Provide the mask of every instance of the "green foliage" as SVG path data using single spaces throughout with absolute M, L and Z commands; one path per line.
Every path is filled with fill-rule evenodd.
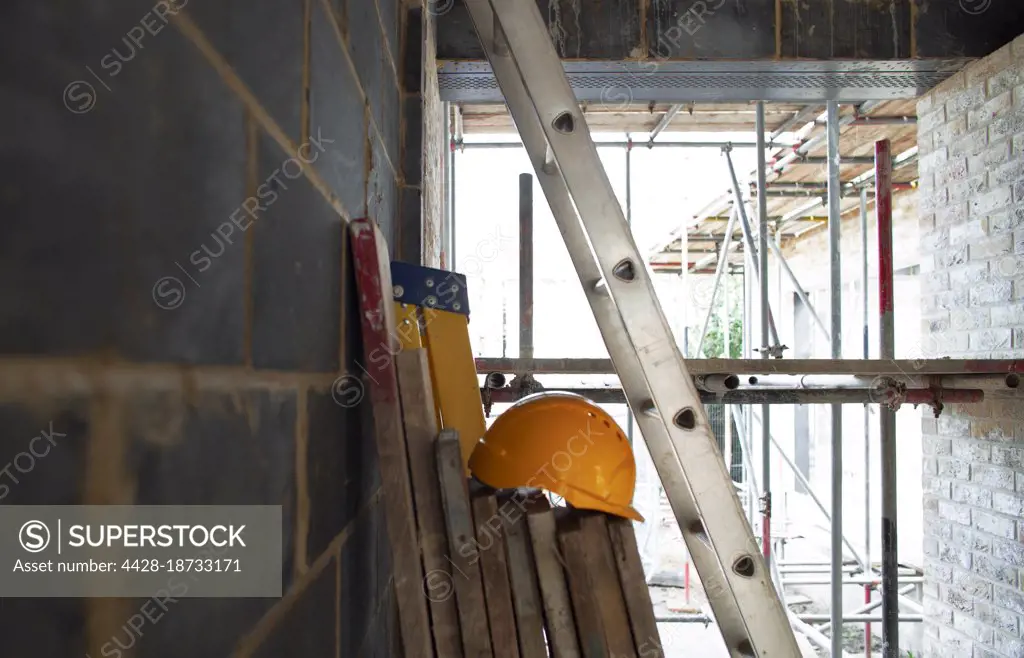
M 735 313 L 730 319 L 729 337 L 730 341 L 729 355 L 725 355 L 724 342 L 725 338 L 723 325 L 720 315 L 716 314 L 712 316 L 704 343 L 702 358 L 741 358 L 742 350 L 742 319 Z M 699 328 L 696 333 L 696 339 L 699 340 Z

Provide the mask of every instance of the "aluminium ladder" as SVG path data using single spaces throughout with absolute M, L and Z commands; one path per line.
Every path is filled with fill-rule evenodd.
M 466 0 L 470 15 L 586 293 L 629 404 L 634 412 L 731 657 L 794 658 L 801 655 L 785 608 L 778 595 L 719 452 L 697 392 L 659 304 L 647 272 L 537 6 L 533 0 Z

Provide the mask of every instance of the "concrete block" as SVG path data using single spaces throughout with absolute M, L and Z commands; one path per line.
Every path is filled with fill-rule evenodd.
M 974 604 L 974 598 L 962 592 L 955 588 L 948 586 L 944 587 L 940 585 L 940 590 L 942 593 L 942 600 L 956 611 L 972 613 Z M 970 568 L 968 566 L 963 568 Z
M 285 133 L 298 144 L 303 141 L 300 124 L 300 104 L 302 97 L 304 31 L 302 7 L 287 3 L 269 3 L 265 5 L 254 5 L 244 0 L 227 0 L 222 2 L 198 3 L 188 8 L 188 12 L 210 40 Z
M 1012 198 L 1010 187 L 998 188 L 971 199 L 969 203 L 970 212 L 973 217 L 982 217 L 1006 207 L 1010 205 Z
M 949 226 L 948 228 L 950 244 L 957 246 L 965 242 L 975 243 L 973 242 L 984 240 L 988 234 L 988 218 L 973 218 L 967 221 Z
M 1011 516 L 1024 516 L 1024 497 L 1015 493 L 997 492 L 992 495 L 991 502 L 992 509 L 997 512 Z
M 253 226 L 252 269 L 253 284 L 252 359 L 255 367 L 293 371 L 336 372 L 339 368 L 342 233 L 345 229 L 342 219 L 304 176 L 290 180 L 289 172 L 296 168 L 296 163 L 267 140 L 261 140 L 259 180 L 265 181 L 275 197 L 273 202 L 264 201 L 267 207 Z M 309 150 L 318 157 L 327 157 L 327 151 L 341 145 L 324 143 L 324 152 L 315 147 Z
M 406 262 L 420 263 L 422 259 L 422 228 L 423 224 L 422 215 L 422 196 L 419 188 L 407 186 L 403 186 L 400 190 L 400 210 L 398 226 L 399 233 L 397 240 L 399 247 L 398 259 Z
M 1017 534 L 1016 531 L 1016 522 L 1012 519 L 986 512 L 977 510 L 973 510 L 971 515 L 974 527 L 984 532 L 1006 539 L 1015 539 Z
M 954 613 L 954 621 L 953 625 L 956 630 L 979 642 L 986 643 L 991 642 L 993 635 L 992 629 L 976 620 L 971 616 L 960 613 Z
M 313 2 L 310 41 L 310 120 L 313 134 L 319 129 L 325 137 L 334 140 L 334 147 L 313 165 L 325 179 L 352 217 L 363 217 L 366 213 L 366 185 L 369 156 L 367 137 L 368 128 L 364 100 L 351 66 L 332 26 L 333 19 L 319 2 Z
M 400 15 L 403 3 L 398 0 L 376 0 L 378 13 L 390 55 L 396 66 L 400 68 L 400 55 L 402 35 L 400 33 Z
M 937 227 L 961 224 L 967 221 L 968 213 L 968 208 L 966 203 L 955 203 L 938 208 L 935 212 L 935 222 Z
M 402 162 L 402 174 L 407 185 L 419 185 L 422 181 L 423 137 L 423 123 L 424 119 L 421 96 L 417 94 L 406 94 L 403 99 L 403 117 L 404 131 Z
M 1024 468 L 1024 448 L 997 445 L 992 447 L 992 463 L 997 465 L 1015 469 L 1020 469 Z
M 308 583 L 281 619 L 276 623 L 266 639 L 253 654 L 253 658 L 278 658 L 284 656 L 321 656 L 336 655 L 336 638 L 338 634 L 337 599 L 337 563 L 333 558 L 329 564 Z M 342 634 L 360 631 L 359 629 L 346 628 L 340 629 Z
M 958 503 L 980 508 L 991 508 L 993 504 L 993 495 L 992 491 L 982 487 L 957 483 L 952 486 L 952 500 Z
M 230 655 L 241 639 L 250 632 L 278 600 L 272 599 L 215 599 L 180 598 L 165 601 L 166 613 L 151 599 L 136 600 L 132 602 L 131 614 L 150 612 L 158 623 L 146 624 L 137 638 L 134 655 L 147 658 L 173 658 L 185 655 L 197 657 Z M 110 638 L 120 638 L 121 643 L 127 644 L 129 638 L 121 625 L 126 621 L 120 618 L 102 633 L 103 642 L 111 642 Z M 91 648 L 90 656 L 103 656 L 103 644 Z M 119 653 L 116 643 L 106 649 L 111 657 Z
M 392 169 L 397 176 L 401 176 L 402 158 L 401 127 L 403 111 L 401 93 L 390 67 L 385 66 L 388 77 L 382 92 L 381 120 L 378 124 L 378 130 Z M 413 148 L 418 152 L 421 148 L 418 143 Z
M 1014 486 L 1014 471 L 1009 468 L 985 465 L 975 465 L 972 471 L 971 481 L 990 487 L 1009 490 L 1013 490 Z
M 1024 274 L 1024 262 L 1014 255 L 1009 255 L 998 259 L 991 263 L 991 270 L 994 276 L 1009 279 L 1015 279 Z
M 932 140 L 933 148 L 940 148 L 943 146 L 950 146 L 950 155 L 958 154 L 961 152 L 954 153 L 952 146 L 956 140 L 968 132 L 967 127 L 966 113 L 959 116 L 951 116 L 948 121 L 940 126 L 936 127 L 932 134 Z
M 945 186 L 952 182 L 965 180 L 968 176 L 968 159 L 964 156 L 951 158 L 941 167 L 935 169 L 935 185 L 940 187 Z
M 997 633 L 995 637 L 995 647 L 1002 655 L 1009 656 L 1024 656 L 1024 641 L 1018 638 L 1008 636 L 1004 634 Z
M 370 517 L 371 509 L 357 519 L 349 538 L 342 547 L 341 558 L 341 581 L 343 585 L 340 591 L 339 622 L 348 631 L 341 634 L 341 656 L 362 656 L 361 648 L 374 615 L 378 612 L 379 599 L 376 592 L 378 563 L 377 559 L 376 534 Z M 375 505 L 374 510 L 379 509 L 381 505 Z
M 89 599 L 78 599 L 4 598 L 3 613 L 0 617 L 0 631 L 4 638 L 4 654 L 10 656 L 80 656 L 90 652 L 99 656 L 100 646 L 92 647 L 88 644 L 88 619 L 91 613 Z M 112 634 L 115 630 L 120 630 L 120 626 L 110 629 Z M 110 650 L 117 650 L 115 645 Z M 117 623 L 124 621 L 119 618 Z
M 990 182 L 993 186 L 1011 184 L 1024 176 L 1024 159 L 1018 159 L 999 166 L 992 171 L 989 178 Z
M 991 604 L 979 602 L 975 606 L 974 615 L 977 620 L 993 627 L 998 630 L 1013 634 L 1018 633 L 1018 618 L 1016 614 Z
M 924 136 L 942 126 L 946 121 L 946 107 L 943 105 L 919 115 L 918 122 L 918 132 L 919 136 Z
M 953 247 L 939 252 L 935 254 L 934 258 L 936 269 L 947 269 L 967 262 L 968 258 L 968 245 L 963 245 L 959 247 Z
M 961 460 L 953 458 L 938 458 L 938 470 L 941 477 L 959 480 L 970 480 L 970 464 Z
M 1010 234 L 1003 233 L 985 237 L 979 235 L 971 241 L 970 248 L 970 259 L 973 261 L 989 261 L 1013 253 L 1013 240 Z
M 385 84 L 391 83 L 391 77 L 385 78 L 384 46 L 382 32 L 374 1 L 349 1 L 347 14 L 348 24 L 347 33 L 352 60 L 374 120 L 379 124 L 383 121 L 383 92 Z
M 82 503 L 81 497 L 84 487 L 86 456 L 89 446 L 114 439 L 90 432 L 89 402 L 85 398 L 70 397 L 62 399 L 40 400 L 31 406 L 12 402 L 0 404 L 0 503 L 7 505 L 77 505 Z
M 307 465 L 310 512 L 310 522 L 308 540 L 308 559 L 312 561 L 323 552 L 331 541 L 349 525 L 380 485 L 380 475 L 375 444 L 369 431 L 370 408 L 369 401 L 361 397 L 349 397 L 348 390 L 359 393 L 361 384 L 349 389 L 355 380 L 342 377 L 331 391 L 310 391 L 308 397 Z
M 372 166 L 369 176 L 367 189 L 368 197 L 367 216 L 375 220 L 387 239 L 389 245 L 395 245 L 398 219 L 398 187 L 393 168 L 387 158 L 386 152 L 382 141 L 374 136 L 371 140 L 372 144 Z
M 990 98 L 995 98 L 1021 85 L 1024 80 L 1024 71 L 1019 67 L 1012 66 L 995 73 L 988 81 L 988 94 Z
M 986 283 L 979 283 L 969 291 L 970 299 L 970 305 L 975 306 L 1007 302 L 1011 301 L 1013 297 L 1013 288 L 1011 282 L 1003 280 L 996 280 Z
M 937 476 L 937 463 L 935 459 L 926 457 L 922 461 L 922 471 L 927 480 L 927 476 Z
M 1014 110 L 996 118 L 992 121 L 988 128 L 989 140 L 992 141 L 1011 135 L 1019 134 L 1024 131 L 1024 108 L 1015 108 Z
M 950 289 L 950 273 L 944 270 L 934 272 L 920 276 L 921 293 L 934 293 L 946 291 Z
M 1024 546 L 1020 537 L 1013 541 L 1006 541 L 999 539 L 994 539 L 992 543 L 992 556 L 996 559 L 1002 561 L 1019 568 L 1024 567 Z
M 987 148 L 977 154 L 968 156 L 968 171 L 972 176 L 981 174 L 1008 162 L 1012 156 L 1012 141 L 1008 138 L 990 143 Z
M 1011 110 L 1013 103 L 1012 91 L 1008 90 L 1004 90 L 994 95 L 990 95 L 991 100 L 988 101 L 981 106 L 970 110 L 968 116 L 968 129 L 973 130 L 986 126 L 994 119 L 1000 115 Z
M 992 538 L 968 527 L 954 525 L 952 528 L 952 541 L 958 545 L 967 549 L 975 553 L 990 553 Z
M 1000 328 L 1002 329 L 988 329 L 969 332 L 969 348 L 973 351 L 984 351 L 1009 349 L 1012 344 L 1012 329 Z
M 938 505 L 939 515 L 943 518 L 962 525 L 971 526 L 972 509 L 966 506 L 940 500 Z
M 970 310 L 962 309 L 955 309 L 950 314 L 951 324 L 952 328 L 959 331 L 963 331 L 986 328 L 990 325 L 989 309 L 985 308 L 975 308 Z
M 922 174 L 930 173 L 934 172 L 945 164 L 948 158 L 948 147 L 942 146 L 932 150 L 926 154 L 921 154 L 919 161 L 919 167 Z M 919 119 L 919 134 L 922 134 L 922 119 Z
M 992 326 L 996 327 L 1017 327 L 1024 326 L 1024 304 L 1011 304 L 1004 306 L 996 306 L 991 309 Z
M 952 122 L 965 115 L 971 110 L 983 106 L 986 101 L 986 94 L 985 81 L 979 78 L 972 80 L 968 71 L 968 86 L 962 91 L 950 97 L 945 104 L 947 121 Z
M 925 617 L 946 624 L 952 624 L 953 618 L 953 610 L 949 606 L 935 598 L 927 596 L 922 600 Z
M 956 438 L 968 436 L 970 428 L 970 419 L 963 417 L 959 417 L 947 415 L 942 415 L 937 420 L 937 426 L 940 435 L 952 437 Z M 953 446 L 955 455 L 958 441 Z
M 978 439 L 984 439 L 990 441 L 997 441 L 1008 442 L 1014 440 L 1014 421 L 987 419 L 978 419 L 972 422 L 972 427 L 971 436 Z
M 941 498 L 952 499 L 951 487 L 951 483 L 947 481 L 936 478 L 924 478 L 923 485 L 923 490 L 926 494 L 930 494 Z
M 983 152 L 987 149 L 990 141 L 991 123 L 988 128 L 982 127 L 964 134 L 952 140 L 948 145 L 948 152 L 951 157 L 964 155 L 969 156 L 974 156 Z M 937 131 L 933 137 L 933 143 L 939 134 Z M 935 147 L 946 145 L 941 143 L 936 143 Z M 991 140 L 992 141 L 998 141 L 998 138 Z

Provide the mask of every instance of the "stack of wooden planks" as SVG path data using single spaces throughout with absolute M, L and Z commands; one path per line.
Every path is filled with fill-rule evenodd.
M 438 432 L 430 400 L 430 380 L 426 359 L 421 350 L 403 351 L 397 358 L 412 485 L 424 572 L 423 595 L 428 602 L 433 647 L 437 658 L 651 658 L 664 656 L 631 521 L 584 510 L 551 507 L 543 496 L 526 491 L 496 492 L 467 481 L 463 468 L 458 437 L 452 429 Z
M 351 224 L 353 262 L 359 294 L 364 353 L 374 369 L 364 380 L 373 410 L 373 431 L 382 473 L 382 492 L 391 551 L 402 648 L 406 658 L 654 658 L 664 656 L 630 520 L 577 510 L 553 509 L 542 496 L 525 492 L 499 492 L 471 486 L 465 475 L 457 432 L 438 429 L 429 363 L 425 349 L 392 350 L 395 315 L 386 247 L 374 223 L 359 219 Z

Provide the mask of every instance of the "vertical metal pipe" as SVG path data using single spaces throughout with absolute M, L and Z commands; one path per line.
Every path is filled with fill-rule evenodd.
M 726 276 L 723 282 L 723 303 L 722 318 L 724 351 L 723 358 L 732 358 L 730 347 L 731 343 L 731 322 L 729 288 L 730 278 L 728 274 L 728 263 L 726 263 Z M 723 404 L 723 414 L 725 426 L 724 437 L 724 459 L 731 478 L 732 474 L 733 453 L 732 448 L 732 405 Z M 732 233 L 727 233 L 726 239 L 728 242 Z
M 827 105 L 828 194 L 831 307 L 831 356 L 835 359 L 842 358 L 842 308 L 841 237 L 841 201 L 839 143 L 840 131 L 838 102 L 830 101 Z M 832 653 L 834 657 L 842 655 L 842 539 L 843 535 L 842 512 L 843 493 L 842 424 L 842 406 L 834 403 L 831 408 L 832 438 L 831 504 L 832 508 L 831 541 L 831 599 Z
M 860 229 L 862 260 L 861 282 L 863 326 L 863 359 L 870 359 L 869 327 L 869 294 L 867 204 L 867 190 L 864 186 L 860 192 Z M 864 556 L 869 566 L 871 561 L 871 474 L 870 441 L 871 430 L 869 405 L 865 404 L 863 409 L 864 423 L 864 533 Z M 872 647 L 872 628 L 870 623 L 865 624 L 865 657 L 870 658 Z M 865 603 L 870 605 L 872 598 L 872 587 L 865 584 Z
M 632 176 L 631 161 L 632 143 L 631 136 L 627 133 L 626 135 L 627 147 L 625 151 L 625 212 L 627 224 L 632 225 L 632 210 L 631 206 L 632 198 Z M 634 421 L 632 412 L 627 404 L 627 426 L 626 430 L 628 443 L 633 446 L 633 427 Z
M 765 102 L 759 101 L 756 106 L 755 125 L 757 147 L 756 152 L 759 226 L 758 230 L 759 242 L 758 257 L 760 292 L 760 333 L 762 345 L 768 345 L 769 337 L 768 252 L 768 226 L 766 174 L 765 131 Z M 770 444 L 770 406 L 764 403 L 761 408 L 762 460 L 762 477 L 763 487 L 762 510 L 763 521 L 762 536 L 762 548 L 766 562 L 771 563 L 771 522 L 772 508 Z M 761 358 L 769 358 L 768 350 L 764 350 Z
M 457 153 L 455 145 L 454 139 L 449 140 L 450 166 L 450 212 L 451 262 L 450 268 L 453 272 L 457 270 L 456 247 L 457 243 L 456 236 L 457 232 L 456 217 L 456 201 L 457 197 L 456 184 L 456 157 Z
M 442 102 L 443 122 L 442 139 L 443 169 L 442 228 L 441 242 L 442 258 L 441 267 L 455 271 L 454 261 L 448 261 L 451 256 L 453 237 L 451 233 L 451 224 L 452 198 L 450 177 L 451 173 L 451 151 L 449 147 L 451 142 L 450 125 L 448 120 L 449 112 L 449 101 Z M 421 246 L 421 260 L 424 252 Z
M 520 344 L 519 351 L 520 359 L 534 359 L 534 328 L 533 321 L 534 299 L 534 239 L 533 196 L 533 174 L 523 172 L 519 177 L 519 260 L 520 277 L 519 288 L 519 309 L 520 317 L 519 340 Z
M 728 266 L 728 261 L 731 244 L 731 239 L 736 217 L 735 209 L 730 215 L 726 228 L 724 239 L 720 248 L 719 259 L 714 277 L 711 297 L 709 301 L 709 307 L 698 342 L 695 358 L 700 358 L 711 319 L 715 309 L 715 301 L 725 272 Z M 727 352 L 724 358 L 729 358 Z
M 899 658 L 898 626 L 898 601 L 897 516 L 895 412 L 882 405 L 880 409 L 880 420 L 882 520 L 882 650 L 884 658 Z M 895 359 L 892 212 L 892 168 L 891 145 L 887 139 L 876 142 L 876 203 L 879 261 L 880 359 Z

